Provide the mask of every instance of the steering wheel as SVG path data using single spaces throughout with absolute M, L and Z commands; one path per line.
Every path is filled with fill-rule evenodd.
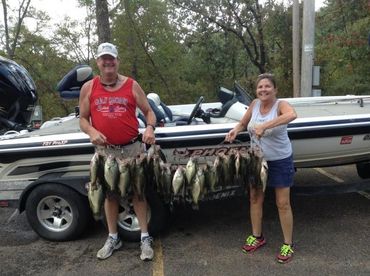
M 192 121 L 195 117 L 197 113 L 201 110 L 201 105 L 204 100 L 204 97 L 202 96 L 201 95 L 194 107 L 191 113 L 187 122 L 187 125 L 190 125 Z

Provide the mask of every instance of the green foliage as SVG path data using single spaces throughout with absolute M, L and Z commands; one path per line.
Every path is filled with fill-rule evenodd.
M 62 55 L 55 50 L 47 39 L 39 36 L 35 36 L 26 30 L 23 30 L 23 36 L 22 47 L 16 51 L 16 56 L 14 59 L 17 63 L 22 64 L 29 72 L 33 78 L 36 84 L 39 101 L 43 108 L 43 115 L 45 120 L 55 117 L 64 116 L 73 111 L 73 109 L 76 103 L 63 102 L 60 98 L 56 90 L 56 86 L 59 81 L 74 65 L 73 61 L 69 61 L 67 57 Z
M 321 65 L 321 85 L 324 95 L 331 95 L 358 94 L 369 94 L 370 81 L 369 77 L 370 67 L 370 56 L 368 40 L 370 21 L 370 17 L 367 9 L 368 1 L 364 0 L 358 1 L 334 1 L 332 0 L 328 2 L 328 7 L 321 10 L 317 20 L 318 29 L 316 43 L 316 64 Z
M 118 0 L 108 1 L 113 41 L 118 46 L 120 57 L 120 71 L 124 74 L 135 78 L 147 93 L 155 91 L 166 104 L 194 103 L 202 94 L 208 102 L 217 100 L 217 92 L 220 85 L 232 90 L 235 80 L 254 95 L 256 76 L 262 71 L 272 72 L 276 75 L 280 97 L 292 97 L 292 91 L 292 10 L 277 1 L 266 1 L 261 6 L 261 1 L 193 0 Z M 62 101 L 55 89 L 57 84 L 67 72 L 79 63 L 92 65 L 97 73 L 93 56 L 97 43 L 93 35 L 96 31 L 95 20 L 95 0 L 78 0 L 80 5 L 86 7 L 88 18 L 81 23 L 66 18 L 53 34 L 46 37 L 45 32 L 50 21 L 47 15 L 33 8 L 29 8 L 28 17 L 38 18 L 37 30 L 31 31 L 23 24 L 20 30 L 19 40 L 15 49 L 15 61 L 25 66 L 35 80 L 45 119 L 66 115 L 72 111 L 78 101 Z M 321 65 L 321 80 L 320 87 L 325 95 L 358 94 L 368 94 L 370 65 L 368 40 L 370 21 L 368 11 L 367 0 L 350 1 L 326 0 L 327 6 L 320 9 L 316 16 L 315 65 Z M 10 20 L 11 26 L 10 39 L 14 39 L 15 22 Z

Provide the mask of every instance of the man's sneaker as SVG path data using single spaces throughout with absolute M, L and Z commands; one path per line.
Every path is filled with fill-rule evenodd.
M 141 254 L 140 256 L 141 260 L 145 261 L 149 261 L 153 259 L 154 253 L 152 246 L 153 241 L 152 237 L 148 236 L 146 237 L 144 237 L 141 241 L 141 247 L 140 245 L 141 250 Z
M 119 249 L 122 245 L 122 243 L 119 237 L 116 239 L 114 239 L 110 236 L 109 235 L 103 247 L 99 250 L 97 254 L 97 258 L 102 260 L 107 258 L 111 256 L 114 250 L 115 250 Z
M 277 261 L 280 263 L 286 263 L 292 260 L 294 251 L 293 250 L 293 245 L 283 244 L 280 250 L 280 252 L 277 256 Z
M 242 251 L 246 253 L 252 252 L 256 250 L 260 247 L 266 244 L 266 241 L 264 237 L 259 238 L 259 239 L 252 235 L 248 236 L 245 242 L 245 243 L 242 248 Z

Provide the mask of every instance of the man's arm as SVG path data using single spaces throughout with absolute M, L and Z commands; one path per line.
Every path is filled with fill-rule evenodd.
M 82 131 L 89 135 L 90 139 L 90 141 L 94 144 L 98 144 L 102 145 L 106 143 L 106 137 L 92 126 L 90 122 L 90 97 L 91 91 L 92 81 L 87 81 L 82 87 L 80 93 L 79 101 L 79 105 L 80 121 L 79 120 L 80 127 Z
M 147 123 L 147 125 L 146 129 L 143 134 L 143 142 L 149 144 L 153 144 L 155 143 L 155 139 L 154 130 L 156 122 L 156 117 L 148 102 L 147 98 L 144 92 L 140 86 L 136 81 L 134 81 L 133 86 L 133 90 L 137 105 L 144 115 Z

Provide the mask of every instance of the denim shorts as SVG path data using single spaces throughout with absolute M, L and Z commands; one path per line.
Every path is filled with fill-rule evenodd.
M 293 186 L 294 181 L 294 177 L 295 171 L 293 161 L 293 154 L 289 157 L 284 159 L 272 161 L 267 161 L 268 165 L 268 181 L 267 186 L 272 187 L 289 187 Z

